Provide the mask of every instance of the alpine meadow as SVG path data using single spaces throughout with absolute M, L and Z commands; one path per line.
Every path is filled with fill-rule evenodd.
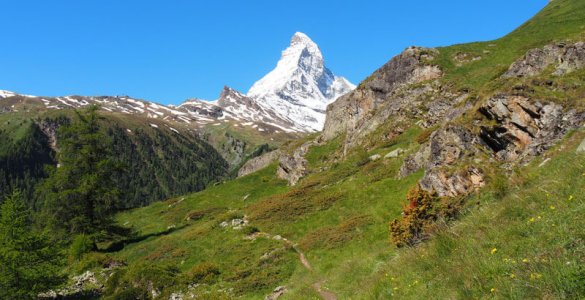
M 307 33 L 291 32 L 292 36 L 275 67 L 244 92 L 225 85 L 214 101 L 190 98 L 175 106 L 127 96 L 34 96 L 6 90 L 0 92 L 0 299 L 328 299 L 585 299 L 585 0 L 552 0 L 532 18 L 500 39 L 441 47 L 410 46 L 355 84 L 326 66 L 325 53 Z

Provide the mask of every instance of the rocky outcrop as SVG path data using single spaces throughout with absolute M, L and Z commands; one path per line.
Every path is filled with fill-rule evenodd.
M 383 157 L 386 159 L 393 158 L 397 158 L 405 151 L 401 148 L 398 148 L 388 153 Z
M 49 291 L 38 295 L 38 299 L 97 299 L 101 294 L 104 288 L 104 286 L 97 278 L 94 272 L 88 271 L 80 275 L 73 277 L 72 280 L 73 281 L 72 285 L 68 286 L 57 291 Z
M 482 171 L 475 167 L 471 166 L 454 174 L 453 174 L 447 170 L 437 168 L 427 171 L 424 177 L 420 180 L 419 184 L 421 188 L 427 191 L 435 191 L 440 196 L 455 197 L 461 195 L 465 195 L 477 190 L 485 185 L 484 175 Z
M 281 153 L 278 149 L 274 151 L 270 152 L 249 160 L 242 166 L 238 172 L 238 177 L 240 177 L 253 173 L 262 169 L 266 167 L 280 157 Z
M 467 194 L 484 185 L 484 174 L 477 165 L 481 148 L 489 150 L 497 160 L 509 162 L 525 162 L 547 150 L 562 138 L 567 132 L 580 126 L 585 120 L 585 112 L 578 113 L 574 110 L 565 111 L 562 106 L 554 103 L 543 104 L 525 97 L 500 94 L 489 99 L 479 110 L 489 121 L 497 124 L 489 126 L 479 125 L 479 134 L 475 134 L 470 130 L 460 126 L 448 125 L 434 132 L 430 137 L 429 142 L 422 146 L 420 150 L 405 159 L 400 171 L 400 176 L 407 176 L 420 169 L 425 169 L 425 174 L 419 183 L 422 188 L 428 191 L 435 191 L 441 196 L 455 196 Z
M 585 153 L 585 138 L 578 147 L 576 151 L 577 154 L 584 153 Z
M 279 165 L 277 170 L 277 174 L 278 178 L 283 179 L 288 181 L 291 186 L 296 185 L 301 178 L 308 174 L 307 166 L 308 162 L 305 158 L 305 156 L 309 150 L 309 148 L 313 145 L 312 141 L 305 143 L 298 148 L 294 150 L 292 154 L 286 154 L 282 155 L 279 159 Z
M 40 121 L 37 121 L 36 123 L 44 134 L 48 137 L 49 145 L 53 151 L 58 152 L 57 137 L 57 132 L 59 127 L 70 122 L 69 118 L 63 117 L 59 117 L 54 119 L 46 118 Z
M 504 78 L 519 77 L 527 77 L 539 75 L 547 68 L 553 64 L 555 68 L 554 75 L 563 75 L 578 69 L 585 67 L 585 42 L 579 42 L 567 45 L 566 43 L 552 44 L 539 49 L 535 49 L 528 51 L 526 55 L 521 59 L 512 64 L 507 72 L 503 76 Z
M 443 73 L 437 66 L 429 64 L 439 52 L 435 49 L 416 47 L 407 48 L 402 54 L 395 57 L 365 80 L 356 90 L 342 97 L 327 107 L 327 116 L 323 133 L 323 139 L 328 140 L 334 138 L 338 135 L 345 132 L 351 133 L 364 124 L 363 120 L 369 116 L 382 105 L 397 99 L 395 92 L 401 87 L 439 78 Z M 399 106 L 404 103 L 399 103 L 395 106 Z
M 483 141 L 495 154 L 498 159 L 506 161 L 512 161 L 523 160 L 540 154 L 549 148 L 562 138 L 567 132 L 580 126 L 585 119 L 585 113 L 578 113 L 574 110 L 565 111 L 561 105 L 553 103 L 544 104 L 522 96 L 514 96 L 503 94 L 490 98 L 485 105 L 480 108 L 480 112 L 491 121 L 495 121 L 497 125 L 481 127 L 480 136 Z
M 275 300 L 281 297 L 287 291 L 285 286 L 280 286 L 276 288 L 275 288 L 272 293 L 264 298 L 266 300 Z
M 428 191 L 436 191 L 439 196 L 455 196 L 469 193 L 484 185 L 483 173 L 477 167 L 469 166 L 465 172 L 449 172 L 446 167 L 453 166 L 474 156 L 477 152 L 481 142 L 477 136 L 467 129 L 460 126 L 450 125 L 434 132 L 431 136 L 428 143 L 422 146 L 419 151 L 405 159 L 400 171 L 400 176 L 407 176 L 422 168 L 426 172 L 420 182 L 421 187 Z

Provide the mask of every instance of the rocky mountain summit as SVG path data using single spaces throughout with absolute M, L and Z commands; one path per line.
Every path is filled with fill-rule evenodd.
M 324 112 L 327 105 L 356 87 L 343 77 L 335 76 L 324 64 L 324 58 L 318 46 L 305 34 L 298 32 L 293 36 L 289 47 L 283 51 L 282 56 L 275 69 L 253 85 L 247 95 L 254 98 L 261 103 L 273 109 L 308 131 L 318 131 L 322 129 L 325 118 Z

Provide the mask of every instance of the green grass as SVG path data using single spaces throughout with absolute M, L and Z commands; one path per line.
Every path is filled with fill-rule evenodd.
M 500 200 L 490 188 L 469 199 L 468 203 L 480 203 L 471 207 L 462 220 L 434 236 L 430 242 L 417 248 L 399 250 L 393 257 L 364 288 L 373 291 L 359 298 L 370 298 L 387 299 L 393 297 L 403 299 L 438 298 L 505 299 L 578 299 L 585 296 L 585 230 L 585 217 L 585 155 L 575 155 L 574 149 L 585 136 L 582 131 L 563 146 L 548 154 L 554 158 L 540 168 L 541 158 L 527 167 L 519 170 L 513 178 L 509 192 Z
M 445 73 L 443 81 L 453 85 L 458 89 L 466 88 L 478 92 L 483 90 L 492 91 L 493 87 L 489 86 L 491 82 L 505 72 L 514 61 L 522 57 L 528 50 L 541 47 L 552 42 L 561 41 L 581 40 L 585 39 L 585 2 L 578 0 L 554 0 L 533 18 L 511 33 L 497 40 L 486 42 L 471 43 L 439 48 L 440 54 L 434 63 L 439 64 Z M 483 59 L 458 66 L 453 58 L 459 53 L 466 53 Z
M 291 188 L 273 176 L 276 170 L 274 165 L 256 173 L 212 187 L 204 191 L 120 214 L 117 219 L 119 224 L 134 228 L 144 240 L 128 244 L 121 250 L 111 254 L 117 259 L 126 261 L 131 265 L 142 261 L 176 265 L 184 272 L 196 265 L 204 262 L 218 264 L 222 271 L 220 283 L 206 288 L 211 291 L 226 287 L 233 288 L 236 296 L 252 298 L 267 294 L 278 285 L 288 284 L 290 297 L 305 297 L 315 292 L 306 288 L 319 278 L 327 278 L 326 285 L 342 295 L 358 288 L 354 279 L 370 276 L 375 265 L 388 256 L 390 247 L 387 236 L 387 221 L 400 215 L 401 205 L 407 190 L 421 177 L 420 172 L 402 180 L 396 179 L 395 173 L 402 163 L 401 159 L 381 160 L 358 166 L 359 155 L 355 154 L 341 162 L 317 159 L 336 152 L 339 146 L 335 143 L 313 148 L 308 156 L 321 167 L 326 167 L 327 171 L 313 173 L 301 181 L 297 187 Z M 253 241 L 245 240 L 242 232 L 221 228 L 218 224 L 245 215 L 249 217 L 250 225 L 269 235 L 280 235 L 299 245 L 316 270 L 311 274 L 303 268 L 296 253 L 283 242 L 260 237 Z M 278 253 L 268 265 L 259 258 L 268 253 Z M 408 148 L 408 140 L 398 142 L 397 146 Z M 359 250 L 367 247 L 372 250 L 368 255 Z M 191 214 L 197 219 L 189 222 L 186 217 Z M 347 277 L 348 270 L 353 270 L 355 276 Z M 357 263 L 361 269 L 354 268 Z
M 585 253 L 583 229 L 585 208 L 585 156 L 574 154 L 574 150 L 585 134 L 581 131 L 546 155 L 553 158 L 541 168 L 539 159 L 529 166 L 515 171 L 509 190 L 498 197 L 496 191 L 502 187 L 491 186 L 468 198 L 468 207 L 462 218 L 451 227 L 445 227 L 420 247 L 396 250 L 389 242 L 387 223 L 400 215 L 407 190 L 416 183 L 421 173 L 399 181 L 389 173 L 381 177 L 371 175 L 382 170 L 398 170 L 402 160 L 379 160 L 356 167 L 357 155 L 350 156 L 346 161 L 333 163 L 328 170 L 312 174 L 302 180 L 298 187 L 291 188 L 274 178 L 275 166 L 270 167 L 259 172 L 192 195 L 124 213 L 118 216 L 119 223 L 133 226 L 144 235 L 162 233 L 172 225 L 179 229 L 166 234 L 152 236 L 111 255 L 132 264 L 145 261 L 152 263 L 177 265 L 183 273 L 202 262 L 219 265 L 221 279 L 216 283 L 199 287 L 201 291 L 233 290 L 230 296 L 254 299 L 267 294 L 277 285 L 286 285 L 289 291 L 282 299 L 293 299 L 317 297 L 311 285 L 319 280 L 341 299 L 434 298 L 570 298 L 583 295 L 583 262 Z M 245 240 L 242 232 L 220 228 L 218 223 L 248 214 L 252 226 L 272 235 L 280 235 L 295 242 L 315 269 L 311 272 L 303 268 L 296 253 L 282 242 L 264 238 Z M 192 222 L 184 219 L 191 212 L 197 212 L 198 219 Z M 334 150 L 314 149 L 316 157 Z M 334 196 L 331 202 L 319 202 L 328 196 Z M 406 141 L 394 145 L 408 148 Z M 272 252 L 268 261 L 260 258 Z

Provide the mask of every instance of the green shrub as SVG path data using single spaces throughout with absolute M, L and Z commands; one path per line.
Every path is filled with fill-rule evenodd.
M 69 250 L 69 255 L 70 259 L 77 261 L 81 260 L 84 255 L 94 250 L 96 250 L 96 246 L 94 240 L 90 236 L 83 234 L 78 235 L 74 238 Z

